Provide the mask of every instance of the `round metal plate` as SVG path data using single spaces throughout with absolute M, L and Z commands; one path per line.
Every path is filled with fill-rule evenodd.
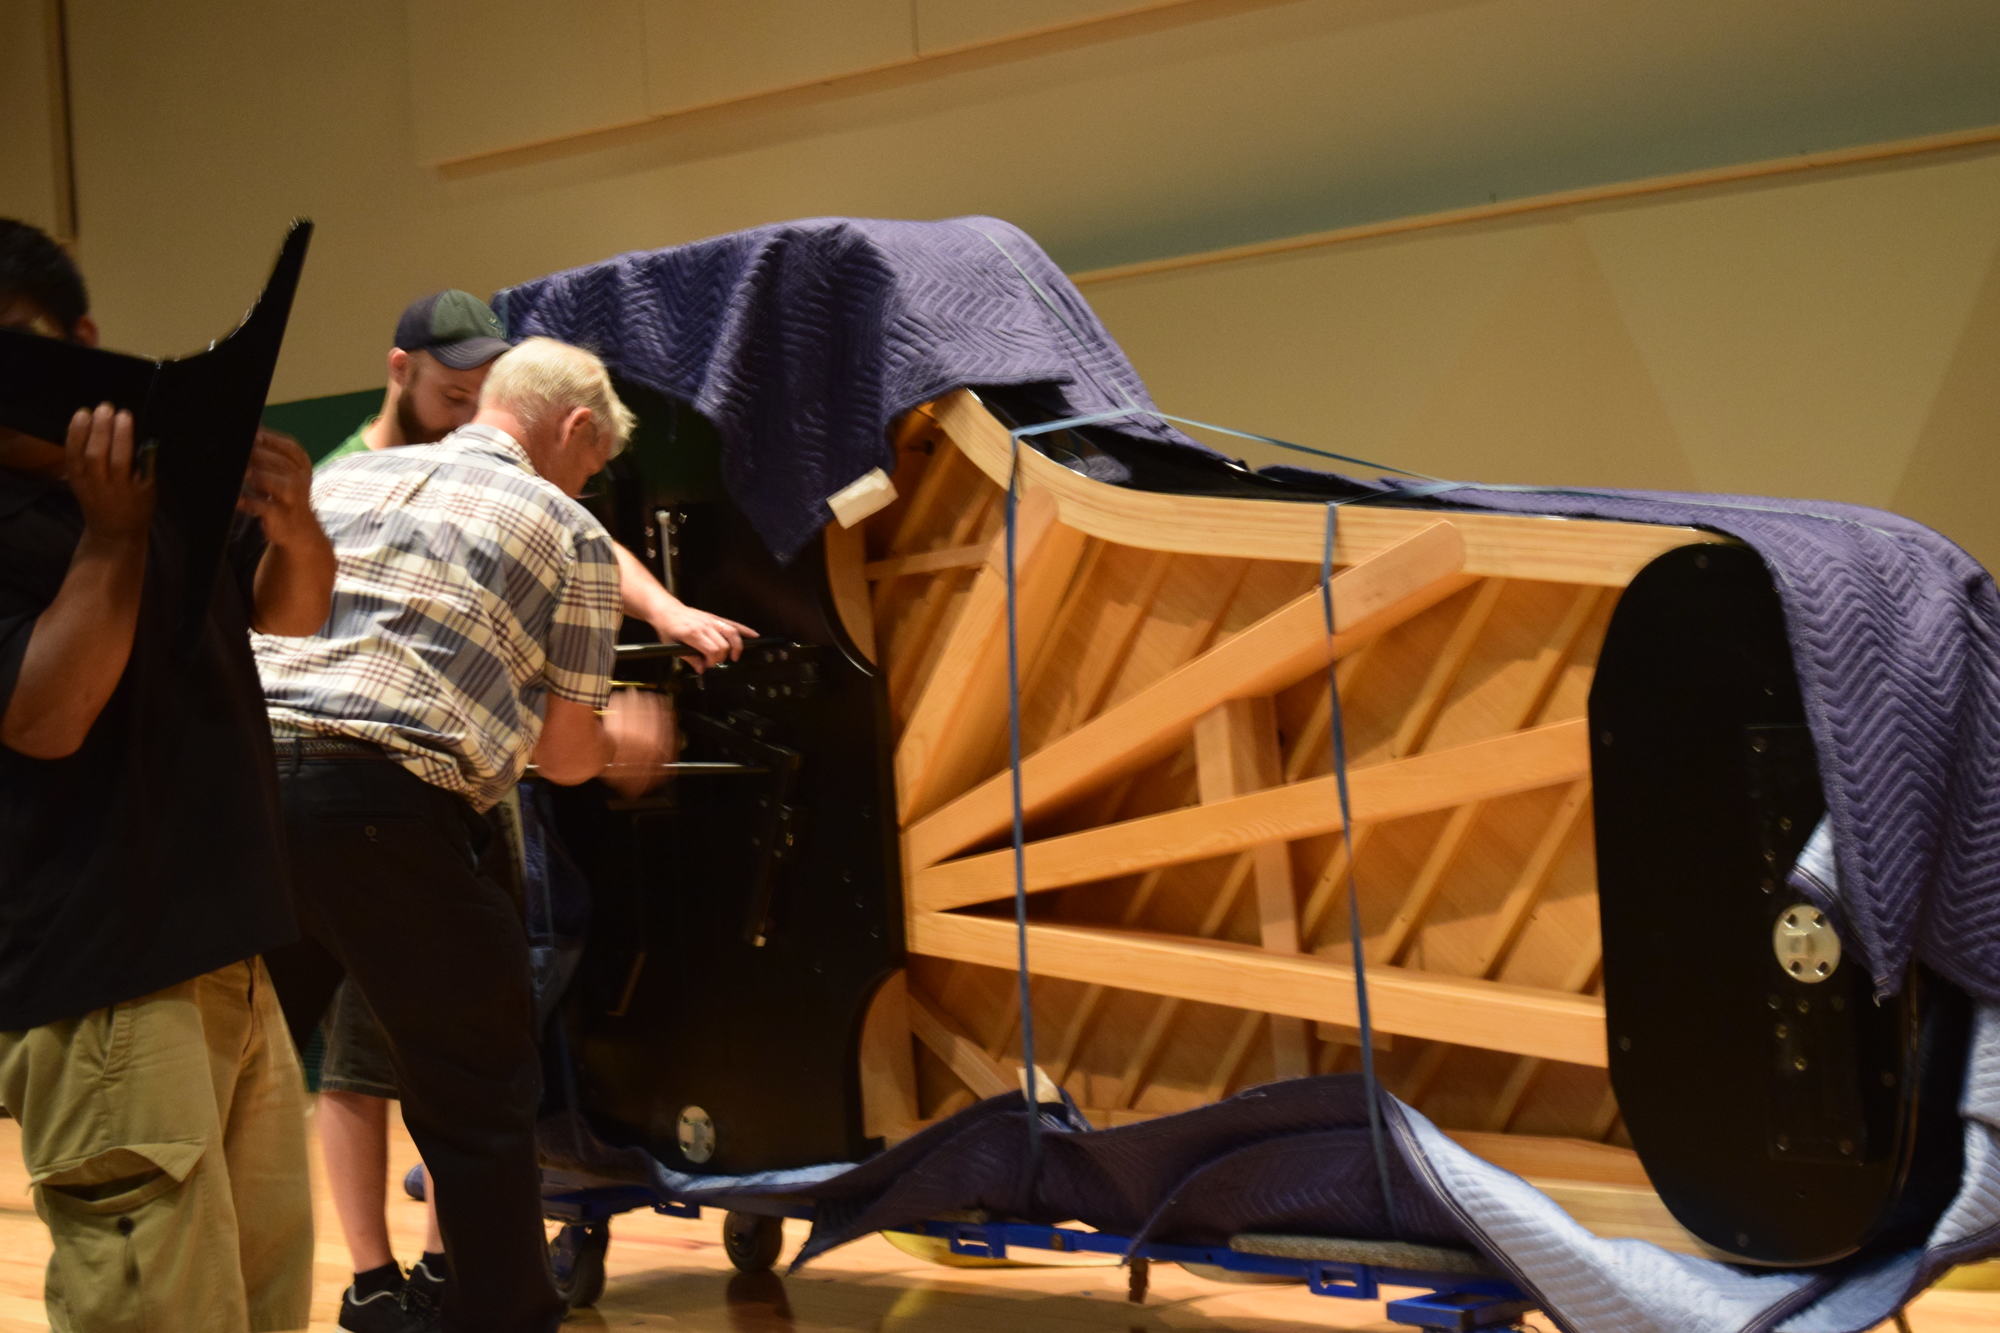
M 1800 983 L 1817 984 L 1830 978 L 1839 967 L 1843 950 L 1838 935 L 1824 911 L 1810 904 L 1801 903 L 1788 908 L 1780 915 L 1773 929 L 1773 946 L 1777 965 L 1789 976 Z
M 678 1119 L 677 1136 L 682 1155 L 689 1161 L 698 1164 L 707 1162 L 714 1155 L 716 1144 L 715 1124 L 708 1113 L 698 1106 L 690 1106 L 683 1109 Z

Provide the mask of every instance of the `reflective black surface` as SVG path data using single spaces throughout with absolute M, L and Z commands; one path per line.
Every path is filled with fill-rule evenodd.
M 74 411 L 104 402 L 134 413 L 135 441 L 155 446 L 160 508 L 186 537 L 187 623 L 200 620 L 235 515 L 242 479 L 262 415 L 312 231 L 309 220 L 292 224 L 265 288 L 238 329 L 202 353 L 173 360 L 155 361 L 10 330 L 0 330 L 0 425 L 60 445 Z
M 578 1062 L 581 1108 L 604 1139 L 643 1146 L 672 1167 L 729 1173 L 859 1159 L 873 1150 L 862 1127 L 858 1043 L 869 1000 L 902 958 L 902 914 L 885 681 L 840 628 L 818 545 L 781 567 L 718 486 L 714 432 L 694 414 L 649 393 L 623 388 L 644 425 L 630 455 L 603 484 L 599 507 L 619 536 L 694 605 L 754 626 L 763 635 L 739 662 L 699 674 L 662 660 L 620 668 L 621 675 L 647 676 L 673 689 L 688 760 L 718 767 L 686 772 L 641 801 L 612 800 L 598 783 L 563 794 L 562 830 L 596 898 L 590 941 L 566 1018 Z M 693 1106 L 713 1122 L 714 1155 L 697 1162 L 681 1152 L 680 1119 Z
M 1761 558 L 1744 546 L 1689 546 L 1659 557 L 1626 590 L 1608 631 L 1589 703 L 1611 1076 L 1630 1136 L 1661 1197 L 1687 1229 L 1718 1250 L 1750 1261 L 1799 1265 L 1831 1262 L 1877 1239 L 1912 1238 L 1937 1214 L 1957 1184 L 1960 1130 L 1954 1108 L 1965 1033 L 1957 997 L 1915 975 L 1898 996 L 1880 1004 L 1835 907 L 1809 901 L 1784 881 L 1825 807 L 1777 594 Z M 1790 971 L 1774 947 L 1774 929 L 1788 913 L 1805 925 L 1823 914 L 1849 949 L 1823 979 Z

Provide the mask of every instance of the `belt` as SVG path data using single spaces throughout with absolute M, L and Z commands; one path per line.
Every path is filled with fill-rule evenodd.
M 358 740 L 334 737 L 275 737 L 274 743 L 279 753 L 304 758 L 329 759 L 387 760 L 387 753 L 379 746 Z

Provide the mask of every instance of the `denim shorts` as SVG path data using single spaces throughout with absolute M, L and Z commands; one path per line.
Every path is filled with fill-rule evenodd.
M 367 1001 L 351 981 L 343 981 L 336 991 L 321 1025 L 325 1045 L 319 1080 L 320 1090 L 353 1093 L 394 1100 L 400 1095 L 385 1036 Z

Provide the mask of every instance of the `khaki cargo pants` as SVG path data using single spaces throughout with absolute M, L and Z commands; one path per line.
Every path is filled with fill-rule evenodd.
M 258 1333 L 305 1328 L 309 1321 L 313 1237 L 306 1154 L 305 1096 L 301 1071 L 262 962 L 252 959 L 75 1019 L 0 1035 L 0 1100 L 19 1123 L 34 1199 L 55 1243 L 46 1278 L 47 1314 L 57 1333 Z

